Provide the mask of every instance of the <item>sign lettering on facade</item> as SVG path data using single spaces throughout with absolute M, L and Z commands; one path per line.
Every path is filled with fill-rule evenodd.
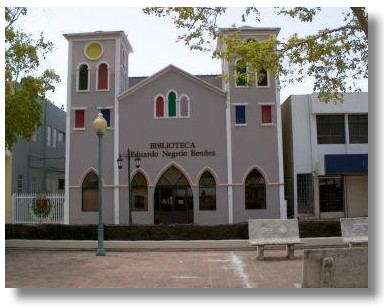
M 216 152 L 210 150 L 197 148 L 195 142 L 153 142 L 149 144 L 149 151 L 142 151 L 130 152 L 130 156 L 133 157 L 137 154 L 143 158 L 170 158 L 174 159 L 178 157 L 205 157 L 216 156 Z

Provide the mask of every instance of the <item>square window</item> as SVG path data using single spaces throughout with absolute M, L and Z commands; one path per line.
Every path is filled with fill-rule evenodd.
M 110 118 L 110 109 L 101 109 L 100 112 L 102 113 L 104 118 L 107 122 L 107 127 L 109 128 L 111 127 Z
M 245 105 L 238 105 L 240 106 L 235 106 L 236 116 L 236 124 L 238 125 L 242 125 L 246 124 L 246 120 Z
M 352 144 L 364 143 L 368 143 L 368 115 L 348 115 L 349 135 L 349 142 Z
M 316 115 L 317 129 L 317 144 L 345 144 L 345 134 L 344 115 Z
M 75 113 L 75 128 L 84 128 L 84 110 L 76 110 Z
M 264 105 L 266 106 L 261 106 L 262 114 L 262 124 L 271 124 L 272 122 L 272 106 L 268 105 Z

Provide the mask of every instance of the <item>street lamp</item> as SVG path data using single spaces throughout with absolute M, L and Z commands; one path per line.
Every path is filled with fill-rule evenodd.
M 98 166 L 99 170 L 98 185 L 99 190 L 98 193 L 98 203 L 99 217 L 98 230 L 98 247 L 96 252 L 96 256 L 105 256 L 105 251 L 103 245 L 104 237 L 103 216 L 102 218 L 103 208 L 103 151 L 102 153 L 103 146 L 103 142 L 102 138 L 107 128 L 107 121 L 103 117 L 102 113 L 99 113 L 97 117 L 93 123 L 93 128 L 96 132 L 99 140 L 99 150 L 98 148 L 99 155 L 99 159 Z
M 127 148 L 127 152 L 123 154 L 119 154 L 119 156 L 117 160 L 117 164 L 119 169 L 122 169 L 123 163 L 123 157 L 127 159 L 128 165 L 128 205 L 129 221 L 129 225 L 132 225 L 132 193 L 131 176 L 130 163 L 131 157 L 129 148 Z M 138 151 L 135 156 L 135 162 L 136 168 L 140 168 L 141 164 L 141 159 L 138 153 Z

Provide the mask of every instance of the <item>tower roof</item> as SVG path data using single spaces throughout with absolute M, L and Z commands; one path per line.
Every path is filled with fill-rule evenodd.
M 63 34 L 63 35 L 68 41 L 73 40 L 94 40 L 111 37 L 115 38 L 120 37 L 124 42 L 128 49 L 128 52 L 133 52 L 132 46 L 128 40 L 127 36 L 124 31 L 120 30 L 121 31 L 99 31 L 89 32 L 73 33 Z

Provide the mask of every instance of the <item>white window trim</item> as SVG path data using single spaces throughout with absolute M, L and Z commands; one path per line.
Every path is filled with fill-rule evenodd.
M 269 88 L 271 86 L 270 81 L 270 75 L 268 71 L 266 71 L 267 73 L 267 77 L 266 75 L 267 81 L 267 85 L 258 85 L 258 78 L 257 74 L 259 73 L 255 73 L 256 77 L 255 82 L 256 88 Z
M 86 110 L 89 108 L 87 107 L 71 107 L 71 110 Z
M 271 123 L 262 123 L 262 119 L 261 117 L 261 121 L 260 125 L 264 127 L 268 127 L 275 126 L 276 124 L 276 123 L 272 121 Z M 275 102 L 259 102 L 258 105 L 261 106 L 274 106 L 275 104 Z M 272 107 L 271 109 L 271 115 L 273 121 L 272 112 Z
M 92 61 L 95 61 L 99 59 L 103 56 L 104 52 L 104 45 L 97 41 L 90 41 L 84 46 L 83 53 L 86 58 Z M 87 55 L 87 48 L 90 47 L 88 46 L 93 44 L 98 44 L 101 48 L 101 52 L 99 56 L 95 58 L 92 58 Z
M 247 108 L 245 108 L 245 121 L 247 122 L 243 123 L 236 123 L 236 109 L 235 107 L 234 121 L 235 119 L 234 126 L 237 127 L 244 127 L 248 126 L 247 117 Z M 237 106 L 244 106 L 246 107 L 250 104 L 248 103 L 232 103 L 232 106 L 236 107 Z
M 54 128 L 52 130 L 52 147 L 55 148 L 57 147 L 57 130 L 58 129 Z
M 84 111 L 88 109 L 88 107 L 71 107 L 71 111 L 75 111 L 84 110 Z M 85 131 L 85 127 L 81 128 L 72 127 L 74 128 L 71 128 L 75 131 Z M 75 113 L 74 115 L 74 120 L 75 118 Z M 85 112 L 84 115 L 85 117 Z
M 47 126 L 46 144 L 46 146 L 51 146 L 52 142 L 51 143 L 52 135 L 52 128 L 51 126 Z
M 166 117 L 164 118 L 173 119 L 179 118 L 179 103 L 178 96 L 179 98 L 177 91 L 173 90 L 175 89 L 170 89 L 167 93 L 165 102 L 166 106 Z M 174 92 L 176 96 L 176 102 L 175 109 L 176 107 L 176 112 L 174 117 L 170 117 L 169 114 L 169 107 L 168 109 L 169 104 L 168 97 L 171 92 Z
M 176 101 L 177 105 L 179 105 L 178 108 L 177 108 L 179 112 L 178 115 L 179 118 L 190 118 L 190 111 L 191 113 L 190 104 L 190 100 L 189 96 L 185 94 L 181 94 L 179 99 L 177 100 Z M 182 116 L 181 113 L 181 108 L 180 103 L 181 105 L 181 99 L 184 97 L 186 97 L 187 101 L 187 110 L 188 108 L 187 116 Z
M 248 71 L 248 67 L 246 66 L 247 85 L 243 86 L 245 85 L 238 85 L 237 82 L 237 62 L 242 60 L 244 59 L 238 58 L 235 62 L 234 68 L 235 74 L 235 81 L 234 79 L 235 88 L 249 88 L 249 83 L 248 85 L 249 80 Z
M 259 102 L 258 105 L 263 106 L 271 106 L 275 105 L 275 102 Z
M 102 107 L 104 106 L 99 106 L 95 108 L 99 111 L 97 112 L 101 112 L 101 110 L 112 110 L 113 108 L 113 106 L 108 106 Z M 107 130 L 111 130 L 112 128 L 113 127 L 109 126 L 108 125 Z M 111 117 L 111 114 L 110 115 Z
M 89 63 L 85 62 L 79 63 L 76 70 L 76 92 L 83 93 L 90 92 L 90 67 Z M 80 67 L 83 65 L 87 65 L 88 71 L 88 79 L 87 90 L 80 90 L 79 87 L 79 79 Z
M 109 63 L 104 61 L 99 63 L 98 63 L 96 71 L 96 83 L 95 88 L 96 92 L 106 92 L 110 91 L 110 68 L 111 70 Z M 107 83 L 108 86 L 107 89 L 98 89 L 99 77 L 99 68 L 101 64 L 106 64 L 107 66 L 108 75 L 107 78 L 108 78 Z
M 163 119 L 168 118 L 167 115 L 168 115 L 167 110 L 167 101 L 164 96 L 165 95 L 159 94 L 155 95 L 155 96 L 153 100 L 154 112 L 154 119 Z M 156 103 L 157 99 L 159 96 L 163 98 L 164 106 L 164 115 L 165 116 L 161 117 L 156 116 Z

